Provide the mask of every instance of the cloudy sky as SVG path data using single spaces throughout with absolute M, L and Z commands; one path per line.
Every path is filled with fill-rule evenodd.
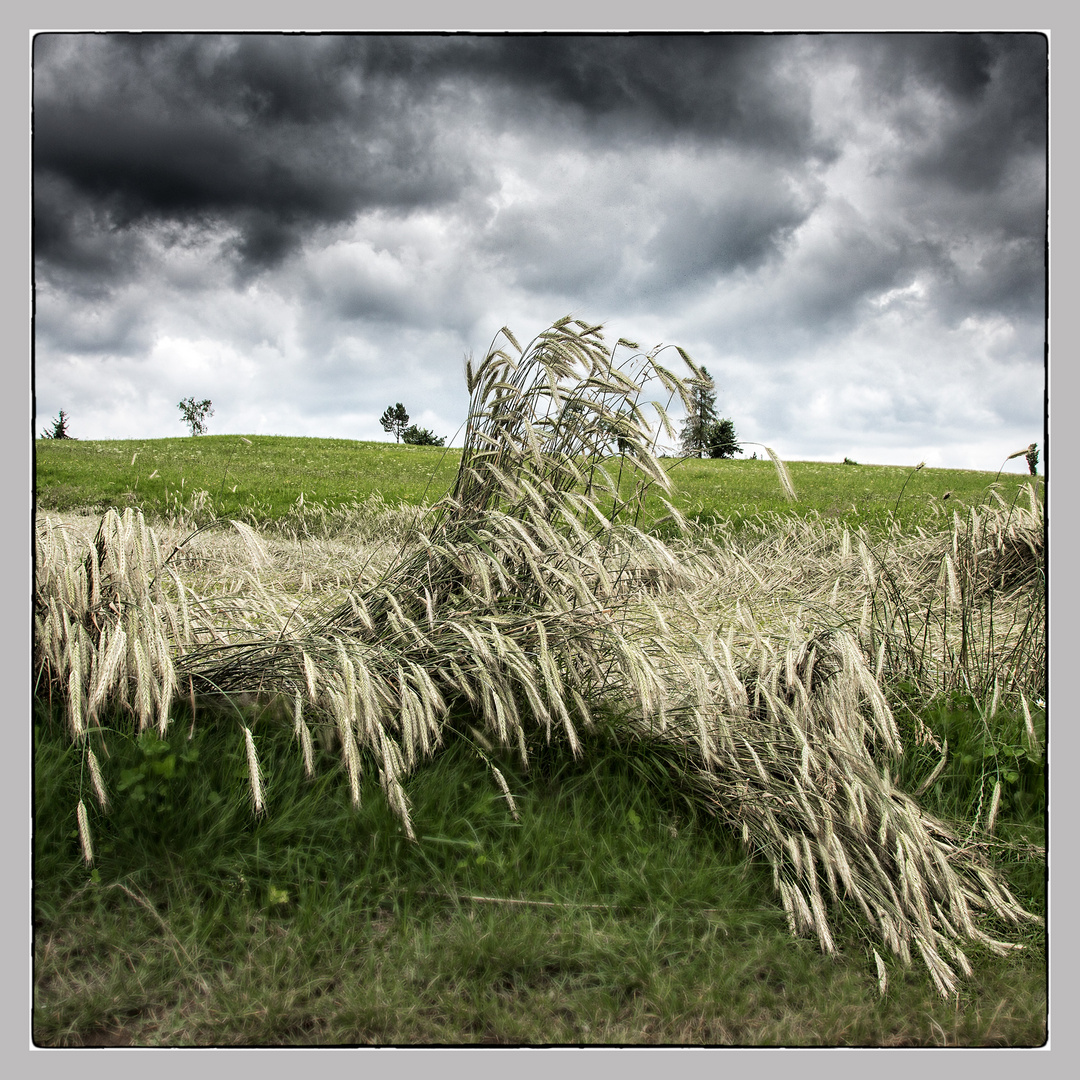
M 785 457 L 996 470 L 1006 455 L 1044 437 L 1047 39 L 1037 34 L 508 36 L 49 35 L 35 38 L 33 78 L 35 386 L 39 432 L 63 408 L 76 438 L 183 436 L 179 400 L 212 398 L 211 433 L 307 435 L 386 440 L 378 416 L 400 400 L 416 422 L 453 441 L 465 418 L 464 355 L 481 355 L 503 324 L 525 340 L 568 312 L 607 325 L 609 338 L 681 345 L 715 377 L 720 415 L 731 417 L 742 440 L 769 444 Z

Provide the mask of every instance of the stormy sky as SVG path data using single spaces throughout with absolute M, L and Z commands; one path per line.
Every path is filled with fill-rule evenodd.
M 768 444 L 785 458 L 996 470 L 1006 455 L 1043 438 L 1045 371 L 1047 40 L 1039 34 L 473 35 L 38 35 L 32 60 L 36 430 L 65 409 L 73 436 L 86 439 L 183 436 L 179 400 L 212 398 L 210 432 L 387 439 L 378 416 L 399 400 L 415 422 L 455 442 L 466 414 L 463 356 L 481 356 L 503 324 L 526 340 L 567 312 L 606 325 L 609 338 L 681 345 L 715 377 L 719 415 L 731 418 L 742 441 Z

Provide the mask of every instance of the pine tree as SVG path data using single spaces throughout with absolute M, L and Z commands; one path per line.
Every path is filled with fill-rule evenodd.
M 700 369 L 702 378 L 693 382 L 690 408 L 681 435 L 681 448 L 685 456 L 701 457 L 706 452 L 713 426 L 718 422 L 715 399 L 715 387 L 713 379 L 704 367 Z
M 42 438 L 49 439 L 70 439 L 74 438 L 67 431 L 69 418 L 63 409 L 61 409 L 57 418 L 52 421 L 53 426 L 51 430 L 46 429 L 42 434 Z
M 384 430 L 395 434 L 395 441 L 401 441 L 401 436 L 409 422 L 409 415 L 401 402 L 387 408 L 382 415 L 380 422 Z

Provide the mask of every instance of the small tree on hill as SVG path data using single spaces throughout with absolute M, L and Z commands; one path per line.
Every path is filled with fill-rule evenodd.
M 1039 458 L 1039 450 L 1036 442 L 1029 445 L 1025 456 L 1029 470 L 1029 474 L 1033 476 L 1037 475 L 1037 469 Z
M 402 432 L 401 439 L 404 444 L 423 446 L 444 446 L 446 437 L 436 437 L 429 429 L 421 428 L 416 425 L 411 425 Z
M 57 418 L 52 421 L 53 426 L 51 430 L 47 429 L 42 432 L 42 438 L 51 439 L 70 439 L 74 438 L 67 431 L 69 418 L 63 409 L 61 409 Z
M 380 423 L 385 431 L 395 433 L 395 441 L 400 441 L 402 434 L 409 422 L 409 416 L 403 404 L 399 402 L 385 410 L 380 419 Z
M 701 457 L 706 452 L 713 427 L 718 421 L 716 410 L 714 381 L 703 366 L 701 370 L 702 379 L 691 382 L 692 387 L 690 408 L 681 435 L 681 450 L 685 456 Z
M 737 454 L 742 453 L 742 448 L 739 444 L 733 423 L 730 419 L 725 418 L 713 422 L 706 431 L 706 451 L 712 459 L 725 459 L 732 458 Z
M 207 428 L 206 419 L 214 413 L 210 399 L 205 399 L 197 403 L 192 396 L 181 401 L 178 406 L 182 414 L 182 422 L 190 428 L 192 437 L 206 433 Z

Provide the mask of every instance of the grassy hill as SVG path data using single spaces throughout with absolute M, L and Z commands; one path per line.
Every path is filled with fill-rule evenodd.
M 350 440 L 264 436 L 214 435 L 146 440 L 37 440 L 36 445 L 37 506 L 41 511 L 136 506 L 156 519 L 196 506 L 204 516 L 238 518 L 259 526 L 288 515 L 298 502 L 336 507 L 378 494 L 389 503 L 431 504 L 447 491 L 453 481 L 460 457 L 460 450 Z M 850 525 L 881 525 L 895 509 L 906 526 L 943 520 L 942 511 L 983 501 L 993 483 L 1007 501 L 1031 478 L 975 471 L 794 461 L 787 463 L 799 501 L 787 502 L 770 460 L 662 459 L 674 484 L 673 504 L 687 516 L 705 523 L 728 521 L 735 525 L 755 516 L 780 510 L 841 520 Z

